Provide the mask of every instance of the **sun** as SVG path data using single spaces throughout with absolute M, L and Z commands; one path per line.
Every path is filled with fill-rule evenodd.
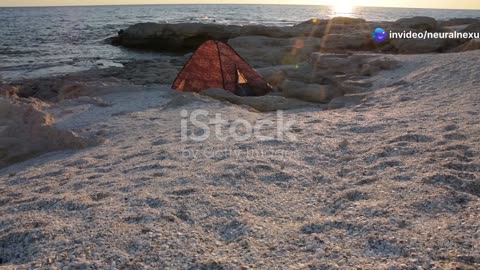
M 337 0 L 332 3 L 333 12 L 337 15 L 348 14 L 354 13 L 353 12 L 353 1 L 345 0 Z

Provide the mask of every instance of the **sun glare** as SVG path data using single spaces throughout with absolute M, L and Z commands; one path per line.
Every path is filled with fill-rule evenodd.
M 332 6 L 333 8 L 333 12 L 338 15 L 347 14 L 351 14 L 353 11 L 353 6 L 352 2 L 354 1 L 344 0 L 336 0 Z

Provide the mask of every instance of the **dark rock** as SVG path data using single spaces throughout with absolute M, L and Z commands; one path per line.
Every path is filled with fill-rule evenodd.
M 316 104 L 310 103 L 294 99 L 291 99 L 279 96 L 270 95 L 255 97 L 243 97 L 237 96 L 229 92 L 222 89 L 206 89 L 208 90 L 201 91 L 200 94 L 211 97 L 218 100 L 225 101 L 238 105 L 243 105 L 248 106 L 258 111 L 263 112 L 267 112 L 279 110 L 299 109 L 300 108 L 313 107 L 311 106 L 320 107 Z
M 189 23 L 173 24 L 139 23 L 129 27 L 117 37 L 111 40 L 112 44 L 125 46 L 126 47 L 170 51 L 190 51 L 195 49 L 204 42 L 211 39 L 226 42 L 232 38 L 242 36 L 262 36 L 280 38 L 287 38 L 293 36 L 289 28 L 281 27 L 274 27 L 259 25 L 240 26 L 212 24 Z
M 365 32 L 353 32 L 355 33 L 349 32 L 351 33 L 337 34 L 331 34 L 325 35 L 323 39 L 324 39 L 322 49 L 324 51 L 330 51 L 350 49 L 351 50 L 372 50 L 374 47 L 374 42 L 371 36 L 371 33 Z
M 317 25 L 338 24 L 346 25 L 353 24 L 357 24 L 366 23 L 366 20 L 360 18 L 342 17 L 335 17 L 329 20 L 327 19 L 320 19 L 314 18 L 296 25 L 294 26 L 297 27 L 312 26 Z
M 470 24 L 479 23 L 480 21 L 479 19 L 469 18 L 456 18 L 445 21 L 440 22 L 440 26 L 444 27 L 451 26 L 465 25 Z
M 419 17 L 406 18 L 400 19 L 395 22 L 395 24 L 399 27 L 404 27 L 422 31 L 432 31 L 437 29 L 438 27 L 438 23 L 436 19 L 429 17 L 417 16 Z
M 454 49 L 453 48 L 453 52 L 459 52 L 475 50 L 480 50 L 480 39 L 472 39 L 466 43 L 461 45 Z
M 395 52 L 403 54 L 415 54 L 424 53 L 441 52 L 445 51 L 448 43 L 448 41 L 443 39 L 396 39 L 391 41 L 391 45 L 393 46 Z
M 470 25 L 465 28 L 462 32 L 473 33 L 480 33 L 480 22 L 476 23 Z

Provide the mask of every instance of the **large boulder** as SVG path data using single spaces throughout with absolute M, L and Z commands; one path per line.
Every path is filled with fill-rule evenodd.
M 353 25 L 365 23 L 367 21 L 361 18 L 343 17 L 334 17 L 328 21 L 328 23 L 333 24 L 341 24 L 346 25 L 355 24 Z
M 334 33 L 340 34 L 348 32 L 357 31 L 363 29 L 368 29 L 372 28 L 367 26 L 368 24 L 364 19 L 344 17 L 337 17 L 330 19 L 317 19 L 315 18 L 302 23 L 298 24 L 293 27 L 295 33 L 297 33 L 297 36 L 304 36 L 317 37 L 321 38 L 327 34 Z
M 328 71 L 322 70 L 315 70 L 313 66 L 309 62 L 304 62 L 294 65 L 287 65 L 273 66 L 264 68 L 256 69 L 263 77 L 265 81 L 274 87 L 280 87 L 281 85 L 286 79 L 296 81 L 300 81 L 306 83 L 312 83 L 325 85 L 326 84 L 332 84 L 331 75 Z
M 35 100 L 18 99 L 10 98 L 0 98 L 0 125 L 2 128 L 0 131 L 0 168 L 29 158 L 46 152 L 65 149 L 79 149 L 97 143 L 97 140 L 85 138 L 79 136 L 72 132 L 55 128 L 53 125 L 54 120 L 52 116 L 41 111 L 42 103 Z
M 314 106 L 318 107 L 318 105 L 294 99 L 291 99 L 280 96 L 274 95 L 270 95 L 254 97 L 243 97 L 237 96 L 223 89 L 210 89 L 201 91 L 200 94 L 211 97 L 218 100 L 225 101 L 229 102 L 233 104 L 247 106 L 261 112 L 268 112 L 280 110 L 286 110 L 304 108 Z
M 264 81 L 275 89 L 279 89 L 278 88 L 287 78 L 288 73 L 281 69 L 269 68 L 265 68 L 261 70 L 257 70 L 262 77 L 263 77 Z
M 337 24 L 347 25 L 356 24 L 366 23 L 366 20 L 360 18 L 342 17 L 335 17 L 331 19 L 323 19 L 313 18 L 304 22 L 295 25 L 295 27 L 314 26 L 318 25 Z
M 405 54 L 418 54 L 423 53 L 442 52 L 446 50 L 448 42 L 448 40 L 440 39 L 395 39 L 390 42 L 392 46 L 394 51 L 398 53 Z
M 282 64 L 283 59 L 289 56 L 291 49 L 291 43 L 288 39 L 272 38 L 260 36 L 245 36 L 229 39 L 228 44 L 234 48 L 239 55 L 254 67 L 263 67 Z
M 453 50 L 455 52 L 459 52 L 475 50 L 480 50 L 480 39 L 472 39 L 466 43 L 461 45 Z
M 286 80 L 281 86 L 281 89 L 284 97 L 294 98 L 310 102 L 323 103 L 328 103 L 332 99 L 339 96 L 345 94 L 339 89 L 331 85 L 307 84 L 302 82 Z
M 472 33 L 480 33 L 480 22 L 476 23 L 470 25 L 463 29 L 463 32 Z
M 239 26 L 231 25 L 209 24 L 192 23 L 170 24 L 144 23 L 140 23 L 131 26 L 125 30 L 120 32 L 118 36 L 109 41 L 115 45 L 121 45 L 126 47 L 170 51 L 187 51 L 195 49 L 204 42 L 211 39 L 225 42 L 232 38 L 240 36 L 254 36 L 256 35 L 279 38 L 287 38 L 293 36 L 290 28 L 265 26 L 259 25 Z
M 445 27 L 453 26 L 466 25 L 477 23 L 479 23 L 480 21 L 479 19 L 469 18 L 455 18 L 449 20 L 440 22 L 440 26 Z
M 314 66 L 316 70 L 321 70 L 324 72 L 329 71 L 334 74 L 351 75 L 363 75 L 369 67 L 378 71 L 385 70 L 391 70 L 399 67 L 400 65 L 398 61 L 390 57 L 374 54 L 355 54 L 351 55 L 347 54 L 335 54 L 317 53 L 313 53 L 310 58 L 310 63 Z M 375 74 L 369 74 L 370 76 Z
M 332 34 L 325 35 L 323 39 L 322 50 L 324 51 L 328 51 L 347 50 L 345 49 L 354 50 L 370 50 L 374 48 L 373 40 L 370 32 L 358 32 L 354 33 Z
M 395 24 L 397 27 L 415 29 L 415 30 L 424 31 L 433 31 L 437 29 L 438 27 L 438 23 L 436 19 L 430 17 L 420 16 L 416 16 L 418 17 L 407 18 L 403 18 L 396 21 Z
M 322 40 L 318 38 L 291 38 L 287 39 L 266 37 L 262 36 L 244 36 L 231 39 L 228 42 L 245 60 L 255 67 L 263 67 L 277 65 L 283 65 L 296 64 L 306 60 L 312 52 L 318 51 L 321 48 Z

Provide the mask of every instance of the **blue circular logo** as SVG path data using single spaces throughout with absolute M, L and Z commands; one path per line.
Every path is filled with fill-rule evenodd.
M 376 28 L 372 34 L 372 36 L 377 43 L 380 43 L 384 41 L 388 38 L 388 36 L 385 30 L 381 28 Z

